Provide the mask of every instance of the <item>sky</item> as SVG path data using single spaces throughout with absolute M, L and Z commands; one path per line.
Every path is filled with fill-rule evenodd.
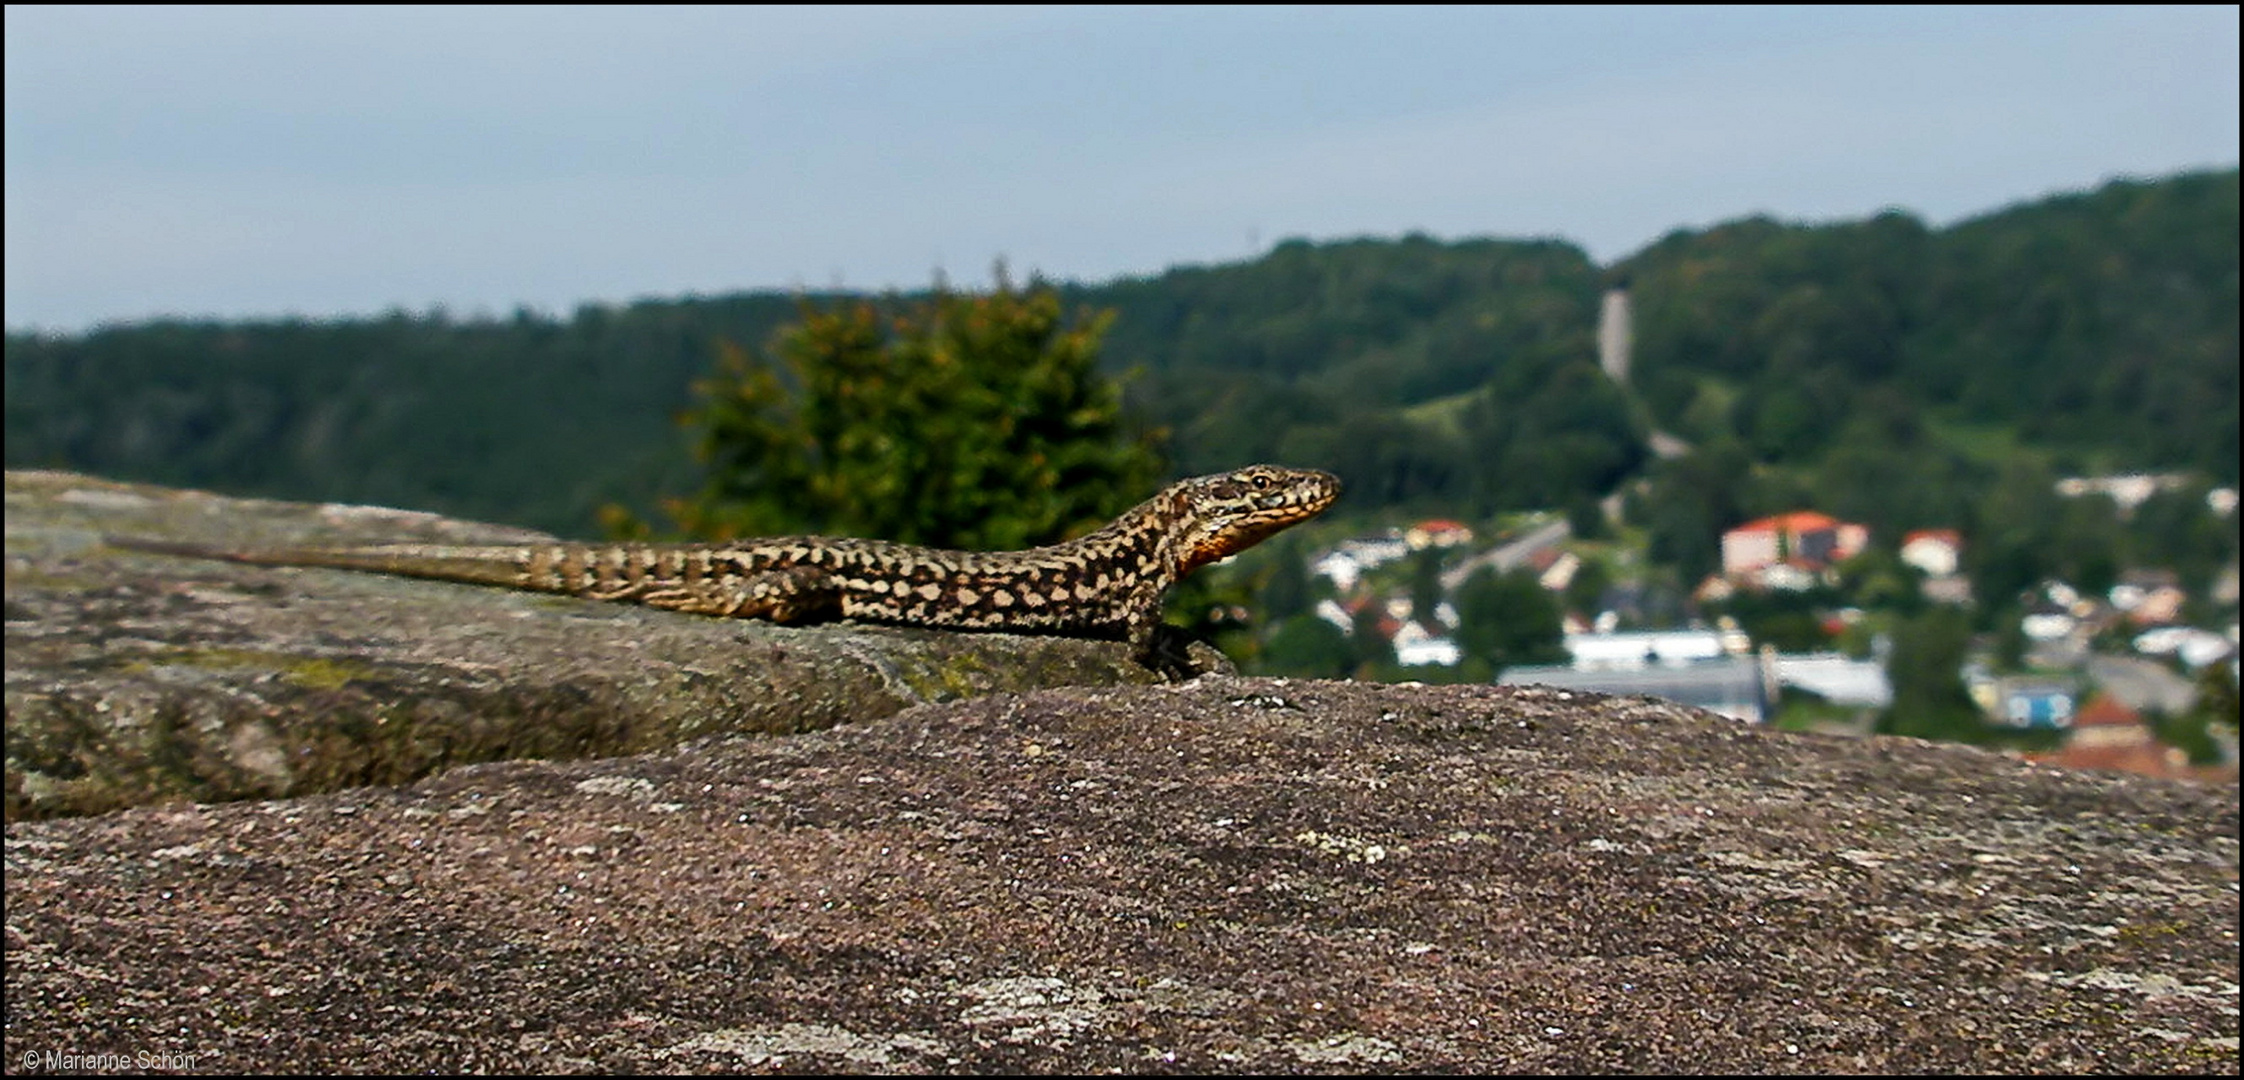
M 2239 161 L 2239 17 L 2237 8 L 657 8 L 7 8 L 5 12 L 5 325 L 65 332 L 154 317 L 335 317 L 434 307 L 470 316 L 753 289 L 902 289 L 987 283 L 993 263 L 1085 283 L 1255 257 L 1282 239 L 1391 235 L 1563 237 L 1610 263 L 1673 231 L 1761 213 L 1801 222 L 1858 218 L 1897 206 L 1939 225 L 2055 192 Z

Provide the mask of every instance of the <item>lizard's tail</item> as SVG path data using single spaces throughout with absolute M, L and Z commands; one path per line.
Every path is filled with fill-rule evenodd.
M 248 561 L 239 557 L 238 553 L 212 546 L 192 543 L 105 534 L 101 538 L 104 545 L 114 548 L 183 557 L 228 560 L 233 561 Z
M 369 571 L 430 579 L 556 591 L 572 590 L 531 580 L 526 571 L 538 551 L 568 551 L 571 545 L 518 546 L 472 546 L 401 544 L 343 548 L 292 548 L 241 550 L 196 543 L 123 536 L 103 536 L 104 543 L 115 548 L 166 555 L 217 560 L 256 565 L 322 567 Z

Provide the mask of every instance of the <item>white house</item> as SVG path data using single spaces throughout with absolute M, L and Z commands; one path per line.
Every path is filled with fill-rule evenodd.
M 1312 573 L 1330 579 L 1338 589 L 1345 592 L 1353 588 L 1364 572 L 1408 555 L 1411 549 L 1406 540 L 1398 535 L 1352 539 L 1341 543 L 1332 551 L 1314 561 L 1310 568 Z
M 1461 650 L 1451 638 L 1435 636 L 1420 623 L 1414 620 L 1404 622 L 1394 635 L 1391 642 L 1397 662 L 1402 665 L 1424 665 L 1429 664 L 1449 666 L 1459 663 L 1462 658 Z
M 1899 555 L 1902 562 L 1917 568 L 1932 578 L 1944 578 L 1954 575 L 1960 567 L 1961 537 L 1957 531 L 1948 529 L 1914 531 L 1906 534 Z
M 1331 598 L 1325 598 L 1318 601 L 1313 610 L 1315 615 L 1345 632 L 1353 633 L 1353 620 L 1347 611 Z
M 1818 569 L 1841 562 L 1859 553 L 1867 545 L 1868 528 L 1810 511 L 1798 511 L 1748 522 L 1724 533 L 1721 539 L 1723 572 L 1733 576 L 1742 576 L 1774 564 L 1801 564 Z

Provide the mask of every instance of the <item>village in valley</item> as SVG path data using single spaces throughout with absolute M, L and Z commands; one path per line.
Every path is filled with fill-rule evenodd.
M 1897 612 L 1936 604 L 1967 611 L 1980 601 L 1967 570 L 1966 539 L 1957 529 L 1919 529 L 1879 549 L 1868 527 L 1805 509 L 1741 523 L 1720 535 L 1721 570 L 1695 583 L 1663 582 L 1624 526 L 1609 521 L 1599 537 L 1582 537 L 1557 513 L 1514 515 L 1491 537 L 1455 520 L 1429 519 L 1336 541 L 1307 556 L 1315 617 L 1348 639 L 1360 673 L 1434 682 L 1488 677 L 1464 643 L 1473 612 L 1461 612 L 1457 594 L 1477 575 L 1533 582 L 1556 615 L 1556 651 L 1543 662 L 1501 665 L 1495 681 L 1671 699 L 1751 723 L 1850 734 L 1871 734 L 1895 701 L 1892 634 Z M 2217 723 L 2204 729 L 2212 747 L 2193 749 L 2161 739 L 2160 723 L 2192 710 L 2206 685 L 2235 685 L 2238 662 L 2238 570 L 2232 561 L 2204 596 L 2192 598 L 2170 570 L 2127 568 L 2100 593 L 2057 580 L 2040 581 L 1998 632 L 1974 634 L 1955 673 L 1983 725 L 2034 759 L 2057 765 L 2217 780 L 2237 775 L 2237 732 Z M 2185 481 L 2179 476 L 2132 474 L 2060 481 L 2060 496 L 2110 498 L 2122 514 Z M 2238 493 L 2215 487 L 2204 498 L 2205 513 L 2233 523 Z M 1820 640 L 1820 648 L 1793 648 L 1801 639 Z
M 2089 526 L 2004 537 L 2012 549 L 1977 552 L 1963 523 L 1879 537 L 1871 526 L 1798 505 L 1700 535 L 1710 573 L 1688 576 L 1638 519 L 1648 481 L 1567 510 L 1497 515 L 1480 531 L 1458 520 L 1424 519 L 1366 534 L 1334 536 L 1266 578 L 1262 599 L 1272 624 L 1258 666 L 1274 673 L 1528 684 L 1675 700 L 1750 723 L 1854 735 L 1890 733 L 1990 743 L 2063 766 L 2224 780 L 2236 778 L 2238 637 L 2237 490 L 2188 472 L 2113 472 L 2025 484 L 2022 517 L 2071 516 Z M 1618 280 L 1604 294 L 1597 329 L 1598 368 L 1616 387 L 1631 385 L 1636 349 L 1631 287 Z M 2123 540 L 2131 523 L 2152 534 L 2197 536 L 2193 545 L 2132 548 Z M 1683 439 L 1652 429 L 1649 450 L 1670 461 L 1692 453 Z M 2043 558 L 2037 547 L 2066 547 L 2065 561 Z

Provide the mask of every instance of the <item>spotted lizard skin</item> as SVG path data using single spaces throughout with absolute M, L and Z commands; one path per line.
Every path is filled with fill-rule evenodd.
M 108 538 L 112 546 L 265 565 L 333 567 L 620 601 L 697 614 L 798 623 L 838 617 L 919 626 L 1123 636 L 1140 658 L 1152 657 L 1163 593 L 1197 567 L 1233 554 L 1325 510 L 1339 494 L 1339 479 L 1322 471 L 1258 465 L 1178 482 L 1096 531 L 1066 543 L 1015 552 L 950 551 L 875 540 L 808 536 L 747 540 L 723 544 L 561 543 L 477 546 L 416 544 L 239 551 L 133 538 Z

